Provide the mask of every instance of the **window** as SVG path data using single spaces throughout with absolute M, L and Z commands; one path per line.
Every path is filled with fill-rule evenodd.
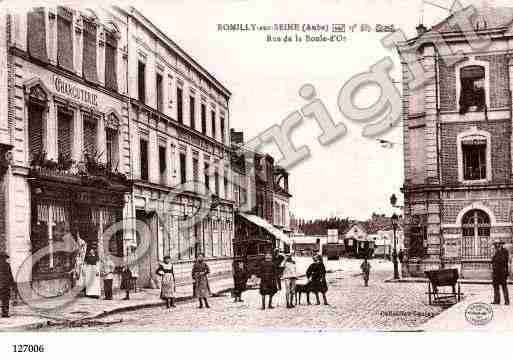
M 73 40 L 72 23 L 73 15 L 71 11 L 60 6 L 58 10 L 57 23 L 57 32 L 58 30 L 57 39 L 58 39 L 57 58 L 58 65 L 70 71 L 74 71 L 73 62 Z
M 94 82 L 98 82 L 97 63 L 97 27 L 96 23 L 90 21 L 84 20 L 83 23 L 83 63 L 82 61 L 83 69 L 83 77 L 88 81 Z
M 181 184 L 185 184 L 187 182 L 186 173 L 186 157 L 185 153 L 180 153 L 179 157 L 180 165 L 180 176 Z
M 201 131 L 205 136 L 206 134 L 206 125 L 207 121 L 206 116 L 207 116 L 206 111 L 206 105 L 202 103 L 201 106 Z
M 163 111 L 163 77 L 162 75 L 157 73 L 156 78 L 156 94 L 157 106 L 157 110 L 161 112 Z
M 225 118 L 223 117 L 220 118 L 221 136 L 221 140 L 224 144 L 225 142 Z
M 489 259 L 491 256 L 491 250 L 489 241 L 490 233 L 490 218 L 483 210 L 471 210 L 464 215 L 462 219 L 462 232 L 463 236 L 462 247 L 462 259 Z
M 214 182 L 215 188 L 214 186 L 215 193 L 218 197 L 219 195 L 219 175 L 217 171 L 216 171 L 214 175 Z
M 33 10 L 28 13 L 27 20 L 27 46 L 28 52 L 30 56 L 44 62 L 48 62 L 46 43 L 46 36 L 45 15 L 44 8 L 40 7 Z
M 193 129 L 195 129 L 195 98 L 192 96 L 190 96 L 190 108 L 189 106 L 190 114 L 190 127 Z
M 408 251 L 408 256 L 411 258 L 421 258 L 425 257 L 426 253 L 427 233 L 427 224 L 426 226 L 427 219 L 425 215 L 413 215 L 411 221 L 409 228 L 410 232 L 410 237 Z
M 165 184 L 166 180 L 166 171 L 167 167 L 166 162 L 166 147 L 164 146 L 159 146 L 159 164 L 160 180 L 162 184 Z
M 140 102 L 145 103 L 146 103 L 146 97 L 145 68 L 145 64 L 139 60 L 138 65 L 138 98 Z
M 118 91 L 117 74 L 117 39 L 115 35 L 116 34 L 106 33 L 105 52 L 105 84 L 106 88 L 114 91 Z
M 470 143 L 465 143 L 465 140 L 462 144 L 463 164 L 463 180 L 481 180 L 487 178 L 486 169 L 487 164 L 486 157 L 486 140 L 474 140 Z
M 224 182 L 224 198 L 229 198 L 228 182 L 228 178 L 226 177 L 226 173 L 225 171 Z
M 210 164 L 206 163 L 204 165 L 204 182 L 205 186 L 209 191 L 210 187 L 209 185 L 210 179 L 209 172 L 210 170 L 209 165 Z
M 216 115 L 215 111 L 211 111 L 211 122 L 212 134 L 212 138 L 216 139 Z
M 460 73 L 461 85 L 461 89 L 459 102 L 460 108 L 460 114 L 464 114 L 470 110 L 482 111 L 486 107 L 485 86 L 485 70 L 483 66 L 472 65 L 461 68 Z
M 177 120 L 178 122 L 183 124 L 183 92 L 181 88 L 179 86 L 177 89 Z
M 192 167 L 193 173 L 194 191 L 197 192 L 199 192 L 199 164 L 198 159 L 194 158 L 193 161 L 193 169 Z
M 147 140 L 143 139 L 140 139 L 140 165 L 141 179 L 147 181 L 148 179 L 148 144 Z
M 43 132 L 44 134 L 43 125 L 43 114 L 44 108 L 38 105 L 30 104 L 28 112 L 29 116 L 28 126 L 29 138 L 29 153 L 32 157 L 42 153 L 43 149 Z
M 112 170 L 116 170 L 118 166 L 117 162 L 117 131 L 111 128 L 106 128 L 106 156 L 107 164 L 108 168 Z
M 97 156 L 97 124 L 96 120 L 89 115 L 83 114 L 83 136 L 84 152 L 91 156 Z
M 72 151 L 72 114 L 67 112 L 58 111 L 58 129 L 57 133 L 58 151 L 58 158 L 63 159 L 71 159 Z

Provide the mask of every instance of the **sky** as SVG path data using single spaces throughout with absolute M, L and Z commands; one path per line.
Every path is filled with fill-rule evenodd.
M 297 217 L 314 218 L 336 216 L 366 219 L 374 212 L 390 214 L 394 211 L 388 200 L 394 192 L 401 203 L 403 198 L 400 189 L 403 183 L 402 134 L 401 124 L 379 137 L 395 143 L 392 148 L 383 148 L 375 138 L 363 138 L 362 133 L 363 123 L 350 121 L 343 116 L 337 106 L 337 97 L 342 86 L 356 74 L 369 71 L 370 67 L 389 55 L 395 64 L 390 76 L 400 81 L 399 59 L 395 51 L 383 47 L 379 41 L 387 34 L 376 32 L 346 32 L 347 41 L 339 43 L 315 43 L 309 42 L 271 43 L 266 41 L 267 32 L 234 32 L 218 31 L 218 24 L 256 24 L 269 25 L 290 23 L 309 24 L 368 24 L 374 28 L 376 24 L 392 24 L 412 37 L 422 16 L 425 25 L 429 27 L 448 16 L 448 11 L 426 3 L 423 7 L 421 0 L 361 0 L 357 2 L 348 0 L 257 0 L 212 0 L 208 1 L 182 0 L 122 0 L 121 4 L 132 4 L 232 92 L 230 103 L 230 127 L 244 131 L 245 139 L 251 139 L 275 124 L 279 124 L 289 115 L 308 103 L 297 94 L 301 86 L 308 83 L 315 87 L 318 97 L 324 103 L 336 124 L 342 121 L 348 128 L 347 134 L 328 146 L 321 145 L 317 139 L 322 131 L 314 120 L 306 119 L 292 132 L 291 139 L 297 148 L 306 145 L 310 151 L 310 156 L 290 169 L 291 212 Z M 376 86 L 367 86 L 355 96 L 354 103 L 361 107 L 371 106 L 381 94 Z M 278 148 L 271 144 L 262 147 L 262 151 L 281 159 Z M 452 2 L 448 0 L 434 0 L 430 2 L 449 8 Z M 480 5 L 483 1 L 462 1 L 463 5 L 473 4 Z M 490 4 L 507 4 L 507 1 L 497 1 Z

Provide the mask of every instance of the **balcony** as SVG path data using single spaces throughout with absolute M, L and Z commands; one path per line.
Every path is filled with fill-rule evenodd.
M 38 179 L 90 187 L 94 187 L 113 190 L 125 190 L 130 183 L 126 176 L 116 170 L 113 170 L 110 166 L 99 161 L 99 155 L 85 155 L 83 161 L 77 162 L 68 158 L 60 156 L 58 161 L 46 158 L 46 153 L 42 152 L 33 155 L 30 164 L 29 176 Z

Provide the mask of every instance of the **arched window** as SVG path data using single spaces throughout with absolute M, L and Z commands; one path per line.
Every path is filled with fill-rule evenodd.
M 462 219 L 462 232 L 463 236 L 462 249 L 462 259 L 489 259 L 491 255 L 490 240 L 490 217 L 483 210 L 471 210 L 464 215 Z

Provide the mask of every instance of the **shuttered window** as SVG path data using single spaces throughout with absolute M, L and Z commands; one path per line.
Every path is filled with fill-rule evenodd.
M 48 62 L 46 42 L 46 36 L 45 17 L 44 8 L 36 8 L 28 13 L 27 20 L 27 42 L 28 52 L 30 56 L 37 59 L 41 61 Z
M 146 90 L 145 69 L 145 64 L 141 62 L 138 62 L 138 98 L 140 102 L 145 103 L 146 103 Z
M 106 33 L 105 60 L 105 87 L 114 91 L 118 91 L 117 74 L 117 40 L 114 34 Z
M 206 132 L 206 122 L 207 124 L 206 115 L 207 117 L 206 110 L 206 106 L 205 104 L 201 104 L 201 131 L 205 136 Z
M 142 139 L 140 141 L 140 161 L 141 179 L 144 180 L 148 180 L 148 143 L 146 140 Z
M 156 96 L 157 106 L 157 110 L 161 112 L 163 111 L 163 77 L 161 74 L 157 74 L 156 77 Z
M 178 87 L 177 90 L 177 120 L 179 123 L 183 123 L 183 93 L 182 89 Z
M 29 134 L 29 151 L 30 155 L 36 155 L 42 152 L 43 148 L 43 111 L 42 107 L 35 105 L 29 105 L 29 129 L 28 127 Z
M 212 134 L 212 138 L 216 139 L 216 121 L 215 119 L 216 115 L 215 111 L 211 111 L 211 122 Z
M 190 96 L 190 104 L 189 108 L 190 112 L 190 127 L 193 129 L 195 129 L 195 101 L 194 97 Z
M 106 128 L 106 154 L 107 164 L 110 169 L 116 170 L 118 166 L 117 161 L 117 131 L 111 128 Z
M 58 157 L 65 159 L 70 159 L 72 152 L 72 114 L 59 111 L 58 114 Z
M 225 118 L 223 117 L 222 116 L 220 120 L 221 134 L 221 140 L 224 144 L 225 142 Z
M 181 182 L 179 183 L 183 184 L 186 183 L 187 180 L 186 175 L 186 157 L 185 153 L 180 153 L 179 157 L 180 163 L 180 178 Z
M 98 82 L 97 63 L 97 25 L 93 22 L 88 21 L 84 21 L 83 40 L 83 74 L 84 78 L 88 81 L 94 82 Z
M 83 134 L 84 152 L 90 155 L 97 156 L 97 121 L 89 115 L 84 115 L 83 120 Z
M 72 18 L 72 13 L 68 10 L 60 7 L 58 11 L 57 22 L 58 36 L 57 34 L 58 42 L 58 50 L 57 55 L 58 65 L 70 71 L 73 71 L 73 53 Z

